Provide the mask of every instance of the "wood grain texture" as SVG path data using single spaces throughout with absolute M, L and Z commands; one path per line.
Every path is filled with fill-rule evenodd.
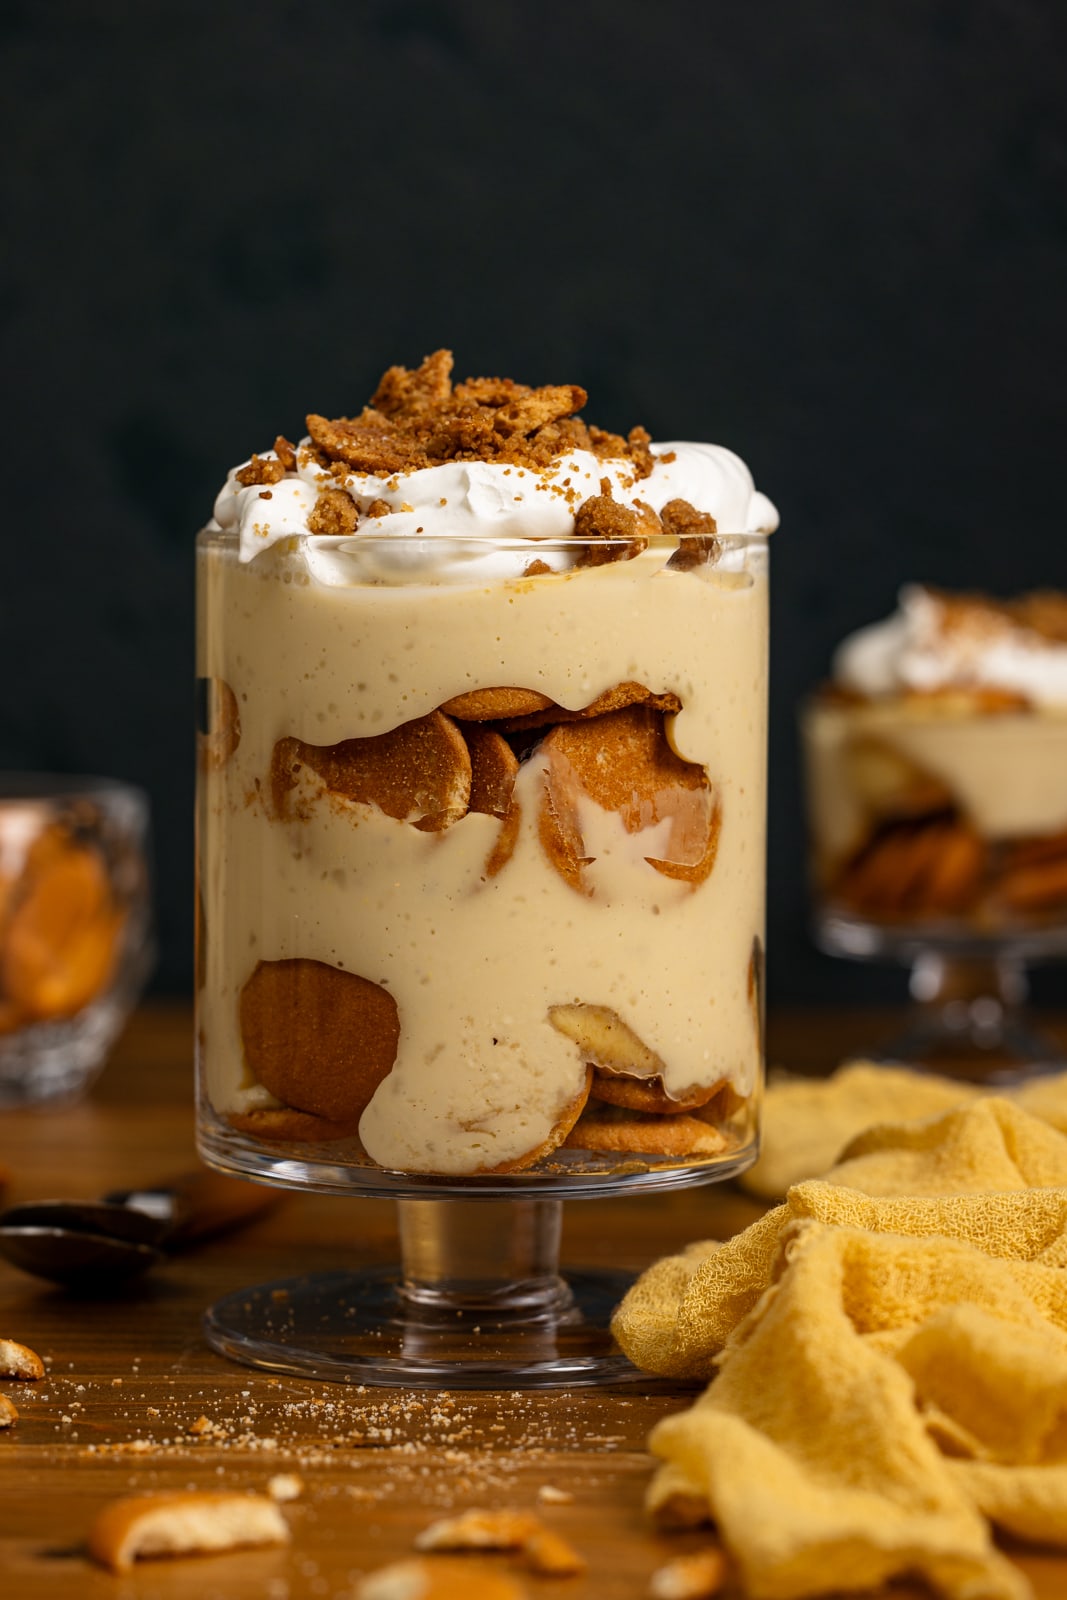
M 274 1378 L 232 1365 L 208 1351 L 198 1331 L 202 1307 L 234 1288 L 311 1269 L 385 1262 L 395 1257 L 393 1210 L 389 1202 L 294 1195 L 242 1234 L 208 1242 L 108 1300 L 79 1299 L 0 1266 L 0 1333 L 33 1346 L 49 1363 L 43 1383 L 12 1385 L 21 1420 L 0 1441 L 0 1593 L 20 1600 L 348 1600 L 359 1574 L 411 1553 L 415 1533 L 444 1511 L 483 1504 L 534 1509 L 588 1558 L 588 1575 L 560 1580 L 521 1576 L 530 1596 L 557 1594 L 572 1600 L 635 1600 L 647 1594 L 650 1574 L 664 1559 L 707 1542 L 703 1535 L 656 1536 L 642 1513 L 642 1497 L 652 1467 L 643 1443 L 653 1421 L 690 1403 L 695 1391 L 659 1382 L 613 1391 L 453 1394 L 366 1389 Z M 138 1014 L 91 1097 L 74 1107 L 0 1113 L 0 1160 L 13 1174 L 8 1200 L 91 1194 L 180 1172 L 193 1162 L 191 1026 L 183 1008 L 154 1008 Z M 93 1516 L 111 1496 L 154 1489 L 235 1487 L 262 1490 L 278 1472 L 298 1472 L 306 1491 L 286 1508 L 294 1536 L 290 1548 L 146 1564 L 126 1579 L 90 1566 L 82 1546 Z M 566 1208 L 564 1259 L 575 1264 L 610 1259 L 634 1269 L 696 1237 L 725 1236 L 753 1220 L 761 1208 L 726 1184 L 672 1195 L 575 1202 Z M 771 1059 L 815 1071 L 868 1044 L 888 1020 L 864 1013 L 773 1017 Z M 1018 1556 L 1040 1600 L 1067 1594 L 1067 1559 L 1028 1550 Z M 572 1493 L 570 1504 L 541 1505 L 537 1491 L 544 1484 Z M 897 1587 L 896 1600 L 921 1591 Z

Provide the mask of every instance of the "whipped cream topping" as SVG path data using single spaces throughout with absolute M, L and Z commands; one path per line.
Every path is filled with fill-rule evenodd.
M 908 690 L 992 688 L 1021 694 L 1035 705 L 1067 705 L 1067 645 L 1023 626 L 992 605 L 955 608 L 950 620 L 948 610 L 938 595 L 916 584 L 900 590 L 898 609 L 892 616 L 853 633 L 840 644 L 833 658 L 832 674 L 838 684 L 875 699 Z
M 355 535 L 310 537 L 305 551 L 312 574 L 331 582 L 334 551 L 346 554 L 345 571 L 351 573 L 351 556 L 366 541 L 368 576 L 381 581 L 401 581 L 443 561 L 461 560 L 462 541 L 483 539 L 564 540 L 573 534 L 575 513 L 582 501 L 601 492 L 601 480 L 609 480 L 615 500 L 630 507 L 640 502 L 658 512 L 670 499 L 685 498 L 699 511 L 712 513 L 722 534 L 769 532 L 779 525 L 776 507 L 756 489 L 746 463 L 725 447 L 702 443 L 672 442 L 651 445 L 655 463 L 651 475 L 639 480 L 629 458 L 599 458 L 588 451 L 574 450 L 543 470 L 494 462 L 451 460 L 438 465 L 388 477 L 352 471 L 344 479 L 328 476 L 301 445 L 296 467 L 275 484 L 243 486 L 236 479 L 245 462 L 232 470 L 215 502 L 213 528 L 239 535 L 241 560 L 249 561 L 278 542 L 308 533 L 308 518 L 323 486 L 347 491 L 361 516 Z M 524 549 L 517 564 L 474 555 L 478 575 L 509 575 L 535 556 L 556 568 L 570 564 L 565 553 Z M 376 500 L 390 505 L 390 514 L 373 517 L 366 515 Z M 439 540 L 454 542 L 447 558 Z M 274 452 L 264 452 L 259 459 L 276 460 Z

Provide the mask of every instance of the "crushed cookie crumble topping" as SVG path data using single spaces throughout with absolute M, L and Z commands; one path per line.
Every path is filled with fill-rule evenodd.
M 631 558 L 647 547 L 648 537 L 660 531 L 659 519 L 651 508 L 641 505 L 639 509 L 626 506 L 614 500 L 610 478 L 600 480 L 600 494 L 589 497 L 578 506 L 574 521 L 575 539 L 612 541 L 601 552 L 594 543 L 586 549 L 581 560 L 582 565 L 599 565 L 622 557 Z M 621 549 L 618 541 L 626 541 Z
M 281 459 L 271 459 L 253 454 L 248 464 L 234 474 L 237 482 L 246 487 L 257 485 L 267 485 L 277 483 L 285 476 L 286 468 Z
M 679 548 L 671 560 L 670 566 L 676 570 L 690 570 L 717 560 L 720 552 L 716 520 L 711 514 L 698 511 L 685 499 L 677 498 L 666 503 L 659 513 L 664 533 L 679 540 Z
M 587 424 L 577 415 L 588 399 L 584 388 L 571 384 L 530 387 L 510 379 L 474 378 L 452 385 L 452 352 L 439 350 L 426 357 L 418 368 L 390 367 L 383 376 L 369 405 L 357 417 L 327 418 L 313 412 L 307 418 L 307 429 L 322 466 L 339 463 L 358 472 L 380 475 L 414 471 L 450 460 L 487 460 L 544 470 L 563 454 L 580 448 L 602 458 L 631 459 L 636 479 L 652 471 L 649 434 L 642 428 L 631 429 L 628 439 Z
M 347 536 L 355 531 L 357 520 L 357 509 L 355 503 L 344 490 L 333 488 L 322 489 L 308 518 L 308 531 L 315 535 Z

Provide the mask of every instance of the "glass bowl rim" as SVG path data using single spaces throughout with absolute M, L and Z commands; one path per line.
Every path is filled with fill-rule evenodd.
M 576 536 L 544 537 L 494 534 L 370 534 L 318 535 L 305 532 L 279 536 L 265 543 L 257 554 L 312 542 L 324 549 L 346 551 L 346 547 L 365 545 L 377 550 L 396 549 L 405 546 L 441 544 L 485 551 L 531 552 L 541 550 L 556 553 L 578 550 L 630 549 L 637 540 L 630 536 Z M 734 532 L 719 528 L 713 536 L 719 544 L 731 548 L 765 543 L 775 532 L 775 527 Z M 199 530 L 196 542 L 240 549 L 240 534 L 237 528 L 224 529 L 210 521 Z M 697 534 L 678 538 L 665 533 L 643 536 L 642 549 L 675 551 L 693 541 L 707 536 Z

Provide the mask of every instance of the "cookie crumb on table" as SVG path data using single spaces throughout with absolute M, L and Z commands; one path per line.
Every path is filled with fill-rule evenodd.
M 574 1496 L 570 1491 L 562 1489 L 550 1484 L 543 1484 L 537 1489 L 538 1500 L 545 1504 L 556 1505 L 562 1505 L 573 1504 Z
M 304 1484 L 299 1475 L 291 1473 L 283 1473 L 272 1476 L 267 1482 L 267 1492 L 275 1502 L 285 1502 L 294 1500 L 300 1497 L 304 1491 Z
M 587 1570 L 587 1562 L 568 1542 L 552 1530 L 542 1527 L 527 1537 L 522 1546 L 525 1561 L 532 1571 L 547 1577 L 560 1577 L 577 1575 Z
M 545 1526 L 536 1515 L 515 1509 L 504 1508 L 495 1510 L 470 1510 L 451 1518 L 440 1519 L 421 1532 L 416 1539 L 416 1548 L 425 1551 L 521 1550 L 528 1568 L 544 1576 L 569 1576 L 585 1571 L 587 1564 L 582 1556 L 562 1537 Z
M 415 1539 L 416 1548 L 423 1551 L 476 1550 L 508 1550 L 522 1548 L 528 1539 L 540 1530 L 541 1524 L 533 1514 L 511 1509 L 487 1510 L 472 1509 L 451 1518 L 440 1519 L 422 1531 Z

